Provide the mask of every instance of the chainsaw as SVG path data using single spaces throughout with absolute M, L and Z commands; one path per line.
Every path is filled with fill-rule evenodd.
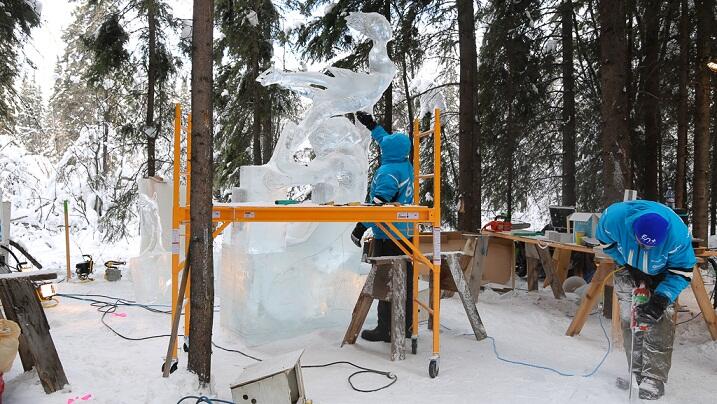
M 496 232 L 507 232 L 513 230 L 526 229 L 530 227 L 530 223 L 511 223 L 506 215 L 497 215 L 494 220 L 487 223 L 482 229 L 489 229 Z

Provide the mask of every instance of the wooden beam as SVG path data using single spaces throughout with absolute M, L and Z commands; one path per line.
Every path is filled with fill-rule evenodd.
M 612 261 L 609 262 L 602 262 L 598 263 L 598 267 L 580 306 L 565 335 L 571 336 L 575 336 L 579 334 L 587 319 L 591 311 L 596 304 L 602 294 L 603 280 L 613 271 L 615 266 Z
M 553 292 L 555 298 L 558 299 L 565 297 L 565 294 L 562 288 L 562 283 L 559 278 L 555 273 L 553 264 L 553 260 L 547 248 L 542 248 L 538 247 L 537 251 L 544 269 L 546 276 L 546 280 L 549 276 L 550 280 L 550 285 Z
M 57 273 L 53 270 L 40 270 L 38 271 L 32 271 L 18 272 L 4 273 L 0 274 L 0 279 L 27 279 L 36 281 L 39 280 L 46 280 L 57 279 Z
M 69 384 L 49 331 L 50 328 L 41 305 L 36 295 L 34 287 L 27 278 L 8 278 L 0 280 L 1 291 L 0 296 L 7 319 L 17 322 L 23 332 L 19 343 L 24 346 L 21 351 L 24 355 L 31 354 L 33 363 L 45 392 L 49 394 L 63 389 L 65 385 Z M 23 366 L 26 367 L 28 358 L 23 360 Z
M 717 340 L 717 315 L 711 304 L 709 297 L 706 292 L 699 266 L 695 266 L 691 283 L 691 287 L 701 311 L 705 322 L 713 340 Z

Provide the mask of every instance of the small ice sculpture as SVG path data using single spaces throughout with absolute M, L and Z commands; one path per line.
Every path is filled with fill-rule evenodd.
M 295 335 L 317 328 L 348 323 L 354 304 L 364 280 L 360 267 L 360 251 L 349 240 L 354 223 L 236 223 L 224 234 L 222 251 L 221 324 L 244 336 L 246 343 L 252 344 Z M 369 56 L 369 69 L 366 73 L 331 67 L 327 69 L 327 74 L 318 72 L 291 72 L 269 69 L 256 80 L 265 85 L 277 84 L 309 96 L 313 104 L 299 124 L 289 123 L 283 128 L 270 162 L 261 166 L 244 166 L 240 168 L 241 188 L 234 193 L 242 196 L 241 204 L 273 204 L 273 200 L 286 198 L 289 187 L 311 185 L 311 204 L 362 202 L 366 197 L 367 185 L 369 131 L 355 125 L 342 115 L 360 110 L 370 111 L 394 78 L 397 70 L 387 55 L 387 44 L 392 38 L 391 25 L 378 13 L 351 13 L 347 18 L 348 25 L 371 39 L 373 44 Z M 294 157 L 299 147 L 308 141 L 316 156 L 307 164 L 300 164 Z
M 144 241 L 142 250 L 138 256 L 129 259 L 129 268 L 136 300 L 145 303 L 154 303 L 169 304 L 171 300 L 171 252 L 166 251 L 162 246 L 162 231 L 158 205 L 156 199 L 156 193 L 152 199 L 144 193 L 140 193 L 137 202 L 140 218 L 142 237 Z

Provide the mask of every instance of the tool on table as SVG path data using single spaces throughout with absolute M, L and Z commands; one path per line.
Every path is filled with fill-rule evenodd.
M 300 201 L 289 199 L 286 199 L 282 200 L 275 200 L 274 204 L 275 203 L 277 205 L 290 205 L 299 204 L 300 202 Z
M 490 228 L 490 230 L 498 232 L 507 231 L 512 231 L 512 224 L 505 215 L 499 215 L 495 217 L 495 220 L 488 222 L 482 229 Z

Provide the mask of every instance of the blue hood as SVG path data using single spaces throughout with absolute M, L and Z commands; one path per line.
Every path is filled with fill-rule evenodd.
M 381 164 L 400 163 L 408 161 L 408 159 L 411 147 L 411 142 L 409 138 L 406 134 L 397 132 L 392 134 L 387 133 L 381 126 L 376 126 L 372 132 L 372 136 L 379 145 L 381 152 Z

